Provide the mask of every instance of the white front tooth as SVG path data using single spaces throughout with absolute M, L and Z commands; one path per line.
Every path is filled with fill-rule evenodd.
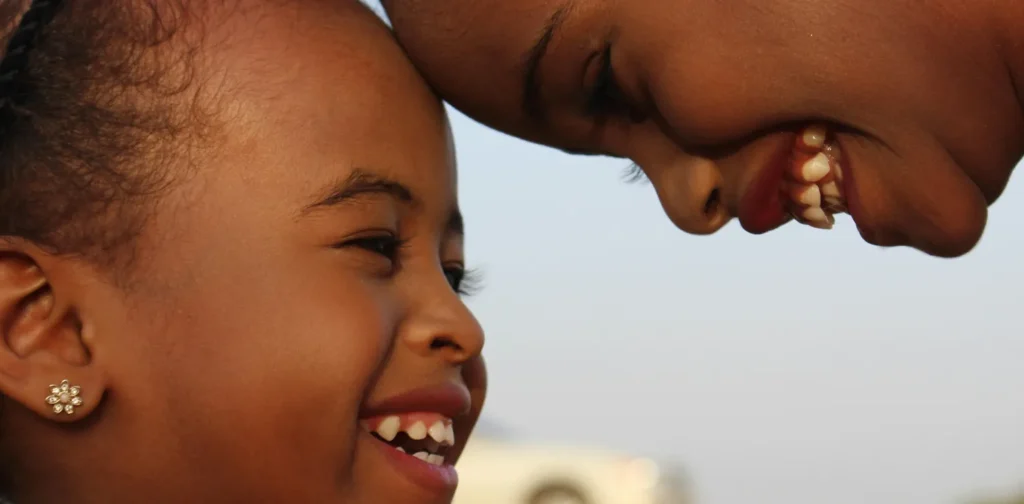
M 429 434 L 433 440 L 439 443 L 443 442 L 445 438 L 445 425 L 441 420 L 437 420 L 429 429 Z
M 824 203 L 829 206 L 837 206 L 842 207 L 844 206 L 841 199 L 840 198 L 826 197 L 824 199 Z
M 817 125 L 806 128 L 803 134 L 803 141 L 808 147 L 815 148 L 820 148 L 824 146 L 827 132 L 824 127 Z
M 813 207 L 805 210 L 803 214 L 804 218 L 811 227 L 816 227 L 819 229 L 831 229 L 836 222 L 836 218 L 826 213 L 822 209 Z
M 821 223 L 824 222 L 828 222 L 828 218 L 826 213 L 822 209 L 818 207 L 812 207 L 804 210 L 802 214 L 802 217 L 807 220 Z
M 817 155 L 805 162 L 801 168 L 801 174 L 804 180 L 808 182 L 817 182 L 824 178 L 831 170 L 828 157 L 823 153 L 818 153 Z
M 813 207 L 821 207 L 821 191 L 817 185 L 810 185 L 808 186 L 802 186 L 802 190 L 799 192 L 798 201 L 805 205 Z
M 423 461 L 427 461 L 427 459 L 429 456 L 428 452 L 423 451 L 419 451 L 421 452 L 416 452 L 413 456 Z
M 405 431 L 411 439 L 416 440 L 424 440 L 427 434 L 427 429 L 425 425 L 422 421 L 418 421 Z
M 432 454 L 427 457 L 427 462 L 433 465 L 439 466 L 443 465 L 444 461 L 444 457 L 440 455 Z
M 827 198 L 840 198 L 841 194 L 838 185 L 834 182 L 829 182 L 821 186 L 821 195 Z
M 445 442 L 452 447 L 455 443 L 455 435 L 453 427 L 451 424 L 447 424 L 445 431 Z
M 802 214 L 803 218 L 808 221 L 808 224 L 819 229 L 832 229 L 834 222 L 834 218 L 825 213 L 821 208 L 815 207 L 810 207 L 812 208 L 805 209 Z
M 402 447 L 396 447 L 396 450 L 402 453 L 406 453 L 405 449 Z
M 389 442 L 395 439 L 396 436 L 400 429 L 400 420 L 398 416 L 388 416 L 377 426 L 376 433 Z

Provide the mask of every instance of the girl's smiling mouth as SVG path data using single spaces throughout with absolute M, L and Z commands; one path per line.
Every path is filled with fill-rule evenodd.
M 441 495 L 453 493 L 458 484 L 458 475 L 454 465 L 463 446 L 470 425 L 463 422 L 471 408 L 471 397 L 464 385 L 448 384 L 444 386 L 416 390 L 396 396 L 365 409 L 359 421 L 367 442 L 372 443 L 394 469 L 416 485 L 432 493 Z
M 360 423 L 377 440 L 387 444 L 397 451 L 411 456 L 434 466 L 452 465 L 446 460 L 447 453 L 455 444 L 453 421 L 440 413 L 426 412 L 395 414 L 367 419 Z

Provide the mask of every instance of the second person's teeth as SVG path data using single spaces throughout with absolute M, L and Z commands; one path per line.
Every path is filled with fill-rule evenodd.
M 818 124 L 808 126 L 802 130 L 796 140 L 794 156 L 780 188 L 788 210 L 800 223 L 822 229 L 831 229 L 835 221 L 833 214 L 847 211 L 842 186 L 842 172 L 838 161 L 841 157 L 838 144 L 830 141 L 827 126 Z
M 821 195 L 827 198 L 841 198 L 841 193 L 838 186 L 836 182 L 832 181 L 821 185 Z
M 803 210 L 802 217 L 809 222 L 814 222 L 820 224 L 830 224 L 828 215 L 819 207 L 810 207 Z
M 823 200 L 825 205 L 833 207 L 842 207 L 844 206 L 840 198 L 832 197 L 825 197 Z
M 801 215 L 807 224 L 820 229 L 831 229 L 834 223 L 834 218 L 822 209 L 817 207 L 811 207 L 804 210 Z
M 821 206 L 822 193 L 817 185 L 812 184 L 808 185 L 799 184 L 791 187 L 790 196 L 797 202 L 807 206 Z
M 805 129 L 802 136 L 803 141 L 806 146 L 815 149 L 819 149 L 823 147 L 826 139 L 827 131 L 824 126 L 815 125 Z
M 819 153 L 804 163 L 800 169 L 800 176 L 804 181 L 814 183 L 819 181 L 826 177 L 831 170 L 830 164 L 827 156 L 823 153 Z

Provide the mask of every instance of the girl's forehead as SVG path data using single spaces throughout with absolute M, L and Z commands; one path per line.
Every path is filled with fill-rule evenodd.
M 229 20 L 223 29 L 235 39 L 247 41 L 209 48 L 224 81 L 224 95 L 217 98 L 232 112 L 224 116 L 231 123 L 224 136 L 223 154 L 249 167 L 248 179 L 280 180 L 268 194 L 283 198 L 290 187 L 304 203 L 310 192 L 345 178 L 355 170 L 367 170 L 411 186 L 425 201 L 446 197 L 454 183 L 454 165 L 450 149 L 450 133 L 440 101 L 428 88 L 381 20 L 362 6 L 331 2 L 307 2 L 308 10 L 270 2 L 267 9 L 287 9 L 287 15 L 267 11 L 255 18 L 250 14 Z M 267 171 L 256 178 L 255 170 Z

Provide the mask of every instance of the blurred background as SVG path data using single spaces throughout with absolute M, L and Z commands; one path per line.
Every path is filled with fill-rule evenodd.
M 468 261 L 483 274 L 483 290 L 467 300 L 486 329 L 490 387 L 480 438 L 502 441 L 495 449 L 464 461 L 461 504 L 500 504 L 508 489 L 489 498 L 469 495 L 507 472 L 514 485 L 532 484 L 514 466 L 539 466 L 544 457 L 600 461 L 621 475 L 647 463 L 614 454 L 635 455 L 676 464 L 684 473 L 697 502 L 711 504 L 950 504 L 1006 496 L 1024 486 L 1024 235 L 1024 182 L 1016 178 L 990 213 L 988 230 L 980 245 L 966 257 L 942 261 L 908 249 L 879 250 L 862 242 L 848 217 L 841 216 L 832 232 L 791 225 L 762 237 L 747 236 L 736 222 L 712 237 L 692 237 L 677 231 L 663 214 L 649 185 L 622 182 L 626 161 L 573 157 L 496 133 L 451 110 L 460 167 L 460 197 L 467 224 Z M 501 457 L 503 446 L 529 450 Z M 580 457 L 565 446 L 596 450 Z

